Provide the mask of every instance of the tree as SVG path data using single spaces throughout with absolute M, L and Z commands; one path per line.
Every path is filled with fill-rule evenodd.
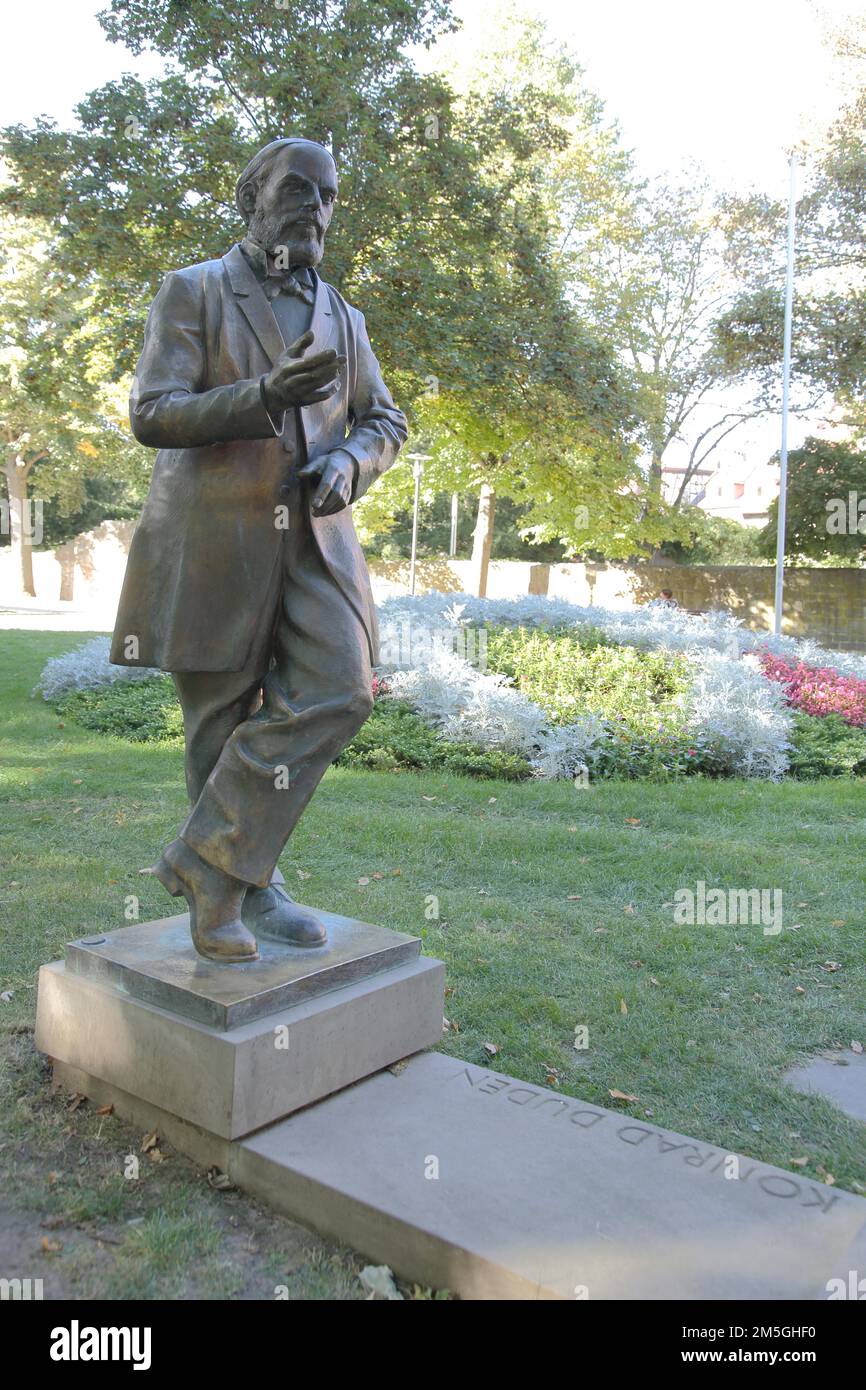
M 836 402 L 855 425 L 866 423 L 866 230 L 863 213 L 866 202 L 866 20 L 853 18 L 832 38 L 838 55 L 845 62 L 851 96 L 827 131 L 798 149 L 801 191 L 796 208 L 796 271 L 792 349 L 792 381 L 802 389 L 806 409 Z M 783 291 L 786 265 L 787 209 L 785 203 L 762 196 L 725 200 L 724 213 L 728 261 L 742 284 L 742 292 L 720 328 L 720 346 L 732 368 L 778 373 L 782 357 Z
M 479 500 L 473 547 L 474 588 L 484 593 L 498 499 L 507 498 L 525 511 L 522 536 L 539 542 L 561 542 L 570 550 L 594 545 L 608 553 L 632 553 L 652 530 L 640 501 L 644 482 L 635 464 L 635 401 L 622 379 L 611 350 L 573 287 L 590 257 L 611 235 L 618 209 L 627 202 L 630 168 L 614 129 L 604 123 L 600 103 L 585 87 L 575 57 L 549 42 L 539 22 L 525 19 L 508 24 L 503 44 L 491 43 L 465 65 L 460 95 L 453 103 L 454 128 L 483 132 L 483 179 L 493 189 L 507 186 L 498 200 L 498 236 L 460 282 L 460 333 L 476 348 L 469 387 L 437 364 L 425 391 L 415 402 L 414 415 L 431 458 L 424 471 L 427 492 L 472 490 Z M 519 145 L 489 140 L 486 113 L 514 105 L 547 128 L 547 139 L 539 139 L 527 123 Z M 408 479 L 393 469 L 369 503 L 381 527 L 386 499 L 393 498 L 395 513 L 404 502 Z
M 853 444 L 809 437 L 802 448 L 789 452 L 786 518 L 786 554 L 790 559 L 804 558 L 823 560 L 832 557 L 852 563 L 862 560 L 866 546 L 866 455 Z M 775 556 L 778 500 L 771 502 L 767 524 L 761 533 L 762 551 L 769 557 Z
M 137 51 L 150 44 L 170 61 L 164 78 L 144 85 L 127 76 L 89 95 L 78 108 L 81 131 L 63 133 L 47 122 L 7 131 L 7 155 L 14 177 L 6 200 L 20 211 L 38 208 L 56 220 L 82 274 L 89 277 L 117 370 L 131 367 L 149 294 L 167 268 L 222 253 L 241 229 L 231 195 L 237 173 L 253 150 L 275 135 L 299 131 L 331 145 L 341 174 L 340 204 L 328 241 L 326 275 L 350 298 L 361 302 L 389 380 L 434 454 L 444 487 L 459 449 L 464 486 L 502 486 L 524 494 L 530 474 L 540 493 L 533 524 L 575 534 L 576 486 L 618 492 L 640 488 L 627 439 L 630 403 L 618 382 L 612 358 L 586 315 L 577 315 L 557 256 L 562 202 L 576 208 L 581 195 L 598 222 L 599 189 L 615 183 L 623 158 L 611 134 L 602 132 L 598 103 L 579 87 L 572 62 L 541 53 L 538 29 L 520 40 L 529 63 L 457 93 L 442 74 L 420 74 L 407 54 L 412 44 L 427 43 L 454 24 L 447 0 L 385 0 L 373 7 L 354 0 L 297 0 L 290 9 L 250 0 L 242 15 L 202 0 L 113 0 L 101 20 L 109 36 Z M 389 504 L 406 505 L 407 469 L 398 467 L 359 507 L 359 522 L 382 531 Z M 585 241 L 586 210 L 572 229 L 575 246 Z M 569 187 L 550 168 L 569 170 Z
M 682 518 L 688 528 L 688 534 L 683 540 L 665 542 L 660 548 L 661 556 L 677 564 L 706 566 L 711 565 L 748 565 L 762 562 L 765 557 L 761 531 L 727 518 L 714 516 L 693 505 L 682 509 Z
M 590 288 L 590 301 L 595 315 L 633 375 L 638 390 L 643 443 L 647 459 L 649 502 L 657 508 L 662 498 L 662 474 L 672 446 L 685 445 L 688 450 L 678 490 L 672 501 L 675 509 L 684 504 L 690 482 L 716 449 L 746 422 L 766 412 L 772 404 L 766 381 L 749 382 L 750 367 L 728 361 L 718 347 L 714 325 L 730 304 L 735 288 L 722 260 L 723 245 L 707 186 L 697 183 L 689 187 L 658 183 L 637 194 L 629 216 L 630 226 L 599 255 Z M 720 390 L 725 392 L 725 403 L 713 399 Z
M 110 38 L 138 52 L 149 45 L 166 58 L 166 76 L 144 84 L 127 75 L 89 94 L 77 107 L 80 131 L 61 131 L 48 121 L 6 131 L 6 156 L 13 176 L 6 202 L 18 211 L 43 214 L 58 225 L 82 274 L 93 276 L 105 333 L 120 371 L 133 366 L 147 305 L 167 269 L 220 255 L 244 231 L 232 196 L 237 175 L 254 151 L 275 136 L 298 132 L 330 145 L 340 172 L 339 208 L 328 238 L 326 275 L 348 298 L 361 300 L 382 362 L 404 401 L 423 388 L 433 360 L 468 383 L 474 359 L 462 318 L 454 313 L 455 289 L 498 239 L 499 208 L 509 192 L 506 149 L 553 138 L 542 113 L 525 113 L 513 102 L 479 111 L 479 127 L 466 134 L 453 120 L 451 91 L 443 79 L 419 73 L 407 53 L 454 24 L 447 0 L 383 0 L 374 7 L 351 0 L 298 0 L 289 7 L 248 0 L 242 11 L 201 0 L 112 0 L 100 20 Z M 482 176 L 487 165 L 503 170 L 496 182 Z
M 3 449 L 2 468 L 7 494 L 2 525 L 18 554 L 22 590 L 35 597 L 31 548 L 43 538 L 45 504 L 63 516 L 84 503 L 86 479 L 98 473 L 139 479 L 146 468 L 144 452 L 132 440 L 126 419 L 126 388 L 107 384 L 107 365 L 95 340 L 91 289 L 70 267 L 47 224 L 4 217 L 0 218 L 0 437 Z

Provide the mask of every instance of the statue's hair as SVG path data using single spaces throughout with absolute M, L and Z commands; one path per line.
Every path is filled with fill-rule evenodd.
M 306 144 L 322 150 L 333 159 L 326 147 L 318 142 L 302 137 L 288 137 L 273 140 L 257 152 L 246 166 L 237 180 L 235 192 L 236 205 L 244 218 L 249 217 L 241 205 L 241 192 L 246 185 L 252 182 L 258 190 L 274 158 L 283 148 L 293 145 Z

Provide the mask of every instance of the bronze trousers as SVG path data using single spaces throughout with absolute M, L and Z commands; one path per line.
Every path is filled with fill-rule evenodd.
M 364 723 L 372 708 L 372 675 L 365 627 L 321 560 L 311 532 L 311 524 L 298 484 L 293 488 L 289 527 L 284 534 L 281 569 L 269 613 L 268 630 L 244 671 L 221 673 L 173 673 L 183 711 L 186 747 L 186 779 L 192 810 L 179 835 L 206 861 L 248 884 L 267 887 L 280 854 L 328 766 Z

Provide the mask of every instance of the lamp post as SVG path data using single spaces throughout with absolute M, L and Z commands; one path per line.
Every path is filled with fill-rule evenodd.
M 433 456 L 421 454 L 410 454 L 405 457 L 413 463 L 414 487 L 413 518 L 409 583 L 409 591 L 411 596 L 415 595 L 417 539 L 421 480 L 423 469 L 423 464 Z
M 449 551 L 449 557 L 452 558 L 456 556 L 457 548 L 458 508 L 459 497 L 458 492 L 453 492 L 451 498 L 451 525 Z
M 782 429 L 780 455 L 780 489 L 779 493 L 774 608 L 774 634 L 781 635 L 782 623 L 787 493 L 788 434 L 789 389 L 790 383 L 794 273 L 796 158 L 796 154 L 792 152 L 789 159 L 790 167 L 786 288 L 784 332 L 782 410 Z

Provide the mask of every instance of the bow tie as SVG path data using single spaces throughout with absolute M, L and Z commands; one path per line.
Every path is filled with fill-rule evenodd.
M 311 306 L 314 302 L 314 297 L 312 292 L 308 287 L 303 285 L 291 271 L 284 271 L 274 274 L 269 274 L 263 284 L 263 289 L 270 302 L 281 292 L 299 297 L 306 304 Z

